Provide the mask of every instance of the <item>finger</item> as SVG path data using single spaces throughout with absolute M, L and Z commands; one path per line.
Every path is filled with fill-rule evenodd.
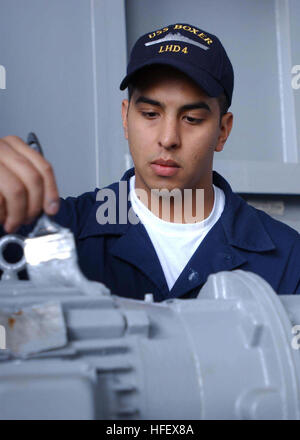
M 4 225 L 6 217 L 6 205 L 4 197 L 0 194 L 0 224 L 3 225 Z
M 23 140 L 16 136 L 8 136 L 2 139 L 10 145 L 15 151 L 20 154 L 28 160 L 35 168 L 39 172 L 42 177 L 43 181 L 43 207 L 46 212 L 51 215 L 56 214 L 58 210 L 59 206 L 59 195 L 55 178 L 53 170 L 51 164 L 42 157 L 41 154 L 29 147 Z M 36 175 L 31 178 L 36 180 Z
M 0 182 L 0 191 L 1 197 L 5 198 L 5 214 L 4 227 L 7 232 L 11 233 L 26 220 L 27 214 L 27 193 L 26 189 L 20 179 L 10 171 L 10 170 L 0 163 L 0 173 L 1 177 Z
M 3 165 L 15 175 L 16 175 L 26 188 L 28 196 L 27 214 L 26 217 L 31 218 L 35 218 L 41 211 L 43 206 L 44 186 L 43 178 L 34 166 L 25 156 L 20 154 L 12 148 L 6 143 L 0 142 L 0 162 Z
M 44 190 L 43 197 L 43 207 L 46 212 L 51 215 L 57 213 L 59 206 L 59 196 L 54 174 L 51 164 L 44 159 L 39 153 L 28 146 L 23 140 L 16 136 L 8 136 L 2 139 L 7 142 L 13 149 L 31 162 L 41 175 L 43 180 L 43 186 Z

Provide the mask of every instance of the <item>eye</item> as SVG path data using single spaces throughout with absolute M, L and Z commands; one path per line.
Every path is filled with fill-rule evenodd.
M 159 114 L 156 112 L 141 112 L 143 116 L 149 119 L 153 119 Z
M 203 119 L 191 117 L 189 116 L 184 116 L 185 120 L 190 124 L 196 125 L 201 123 L 203 120 Z

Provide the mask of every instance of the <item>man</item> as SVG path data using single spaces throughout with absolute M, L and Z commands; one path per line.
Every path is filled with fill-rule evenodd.
M 222 150 L 232 128 L 233 116 L 228 110 L 231 104 L 233 88 L 233 69 L 225 50 L 217 37 L 190 25 L 177 23 L 144 35 L 138 40 L 131 53 L 127 74 L 120 86 L 122 90 L 129 86 L 129 99 L 122 102 L 123 126 L 135 167 L 125 173 L 121 180 L 126 186 L 125 193 L 119 181 L 105 189 L 62 200 L 58 212 L 58 195 L 52 168 L 39 154 L 29 148 L 18 137 L 5 137 L 0 143 L 0 221 L 8 233 L 25 223 L 31 223 L 20 228 L 19 233 L 26 234 L 32 227 L 32 222 L 42 208 L 59 223 L 70 228 L 75 235 L 80 266 L 86 277 L 106 284 L 114 294 L 143 300 L 145 293 L 152 293 L 155 301 L 176 297 L 183 298 L 195 298 L 210 274 L 226 270 L 242 269 L 256 273 L 268 281 L 278 294 L 300 293 L 300 236 L 296 231 L 247 204 L 233 192 L 224 178 L 212 170 L 214 152 Z M 168 213 L 163 210 L 164 195 L 175 191 L 175 196 L 171 198 Z M 105 211 L 111 209 L 115 216 L 107 216 L 111 221 L 105 222 Z M 106 200 L 112 192 L 113 208 Z M 203 194 L 203 210 L 197 208 Z M 187 217 L 187 205 L 191 208 Z M 124 201 L 126 217 L 124 222 Z

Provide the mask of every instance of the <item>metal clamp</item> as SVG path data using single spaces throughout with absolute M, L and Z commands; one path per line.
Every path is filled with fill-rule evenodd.
M 5 236 L 0 239 L 0 269 L 4 272 L 2 276 L 1 280 L 9 280 L 18 279 L 17 273 L 26 267 L 26 262 L 24 254 L 19 262 L 13 263 L 9 263 L 4 257 L 3 253 L 6 247 L 11 243 L 15 243 L 19 245 L 24 249 L 24 239 L 20 236 L 11 234 Z

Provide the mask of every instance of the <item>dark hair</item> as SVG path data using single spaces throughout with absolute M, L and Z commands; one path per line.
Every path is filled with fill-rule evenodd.
M 220 121 L 222 117 L 222 116 L 228 112 L 228 108 L 229 108 L 228 104 L 228 100 L 226 95 L 223 91 L 223 93 L 217 97 L 218 102 L 220 110 Z
M 228 107 L 229 109 L 227 97 L 224 92 L 222 94 L 217 97 L 218 105 L 219 103 L 220 113 L 220 124 L 221 122 L 222 116 L 228 112 Z M 128 86 L 128 100 L 130 101 L 136 85 L 135 81 L 132 81 Z

